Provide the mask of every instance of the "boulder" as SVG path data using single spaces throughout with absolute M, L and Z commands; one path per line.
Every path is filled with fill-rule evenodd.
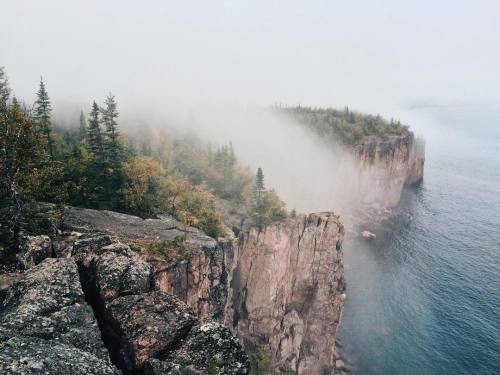
M 107 349 L 102 342 L 99 329 L 91 307 L 87 304 L 80 284 L 77 267 L 73 259 L 59 259 L 49 258 L 29 270 L 9 289 L 0 309 L 0 360 L 2 373 L 21 374 L 39 373 L 60 374 L 72 373 L 83 374 L 94 366 L 93 374 L 114 374 L 121 373 L 111 365 Z
M 161 365 L 156 360 L 151 366 L 153 374 L 165 374 L 159 369 L 167 367 L 171 369 L 175 369 L 182 374 L 190 373 L 197 374 L 210 374 L 214 373 L 235 375 L 240 374 L 246 374 L 248 371 L 248 359 L 244 351 L 238 341 L 231 333 L 228 328 L 224 327 L 222 324 L 211 321 L 206 321 L 198 324 L 192 328 L 188 336 L 184 339 L 180 348 L 169 353 Z
M 108 251 L 97 257 L 93 265 L 93 269 L 97 291 L 102 300 L 112 300 L 120 296 L 149 292 L 151 289 L 151 266 L 147 263 L 141 260 L 133 258 L 130 249 L 124 245 L 118 246 L 115 244 L 107 247 Z
M 122 373 L 109 363 L 109 362 L 75 346 L 61 342 L 55 342 L 31 337 L 21 336 L 6 337 L 0 333 L 0 373 L 7 375 L 29 375 L 33 374 L 68 375 L 85 375 L 89 374 L 104 375 L 118 375 Z
M 38 264 L 43 260 L 47 258 L 52 256 L 52 245 L 51 240 L 48 236 L 42 235 L 40 236 L 29 236 L 22 242 L 16 255 L 17 260 L 20 264 L 23 269 L 28 269 Z
M 185 337 L 197 320 L 188 306 L 169 294 L 159 291 L 136 295 L 120 297 L 109 303 L 106 307 L 106 320 L 120 337 L 119 348 L 124 366 L 130 370 L 139 369 L 152 359 L 158 357 L 172 349 L 181 339 Z
M 368 230 L 364 230 L 361 232 L 361 236 L 366 239 L 369 240 L 376 239 L 376 234 Z

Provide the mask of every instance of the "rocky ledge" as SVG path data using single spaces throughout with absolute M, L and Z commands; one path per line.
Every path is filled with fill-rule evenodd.
M 241 345 L 226 327 L 211 319 L 201 319 L 190 306 L 176 297 L 161 290 L 155 279 L 155 267 L 144 260 L 142 254 L 104 233 L 72 233 L 48 241 L 48 256 L 59 256 L 40 261 L 40 242 L 47 244 L 46 238 L 33 237 L 20 254 L 28 269 L 8 290 L 0 308 L 0 372 L 10 374 L 119 374 L 248 374 L 248 359 Z
M 25 272 L 13 272 L 0 279 L 4 298 L 0 310 L 0 359 L 5 373 L 18 374 L 44 373 L 55 374 L 78 373 L 174 374 L 247 374 L 251 364 L 255 373 L 332 374 L 336 364 L 335 340 L 345 298 L 342 254 L 343 226 L 338 216 L 328 212 L 289 218 L 258 231 L 254 230 L 241 234 L 239 240 L 212 239 L 196 229 L 185 226 L 168 217 L 148 220 L 112 212 L 70 208 L 66 210 L 59 224 L 61 231 L 52 237 L 41 236 L 28 238 L 19 251 L 18 260 Z

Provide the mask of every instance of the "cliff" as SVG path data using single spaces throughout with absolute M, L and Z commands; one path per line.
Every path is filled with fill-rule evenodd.
M 35 362 L 61 337 L 68 337 L 68 368 L 76 368 L 85 356 L 94 358 L 89 363 L 96 366 L 96 373 L 185 374 L 209 374 L 216 370 L 223 374 L 244 374 L 248 372 L 247 356 L 233 334 L 239 337 L 257 373 L 322 374 L 333 369 L 335 361 L 335 336 L 340 320 L 345 294 L 341 246 L 344 230 L 339 218 L 331 213 L 304 215 L 268 226 L 260 233 L 254 230 L 241 235 L 239 240 L 215 240 L 168 217 L 146 220 L 118 213 L 68 207 L 59 225 L 63 232 L 51 237 L 30 237 L 17 255 L 26 272 L 13 275 L 0 311 L 0 356 L 9 367 L 31 352 Z M 44 321 L 44 311 L 55 311 L 47 328 L 26 330 L 8 327 L 15 314 L 22 327 L 33 325 L 34 318 L 24 318 L 18 307 L 20 297 L 29 312 L 41 308 L 38 319 Z M 74 303 L 78 307 L 69 318 L 57 312 Z M 68 277 L 74 290 L 74 299 L 66 303 Z M 48 307 L 43 306 L 43 295 L 47 290 L 54 295 Z M 51 373 L 57 373 L 47 353 L 49 360 L 41 366 Z M 32 345 L 27 345 L 28 337 L 36 337 Z M 87 333 L 75 341 L 75 337 L 83 330 Z M 31 373 L 23 367 L 15 373 Z M 49 212 L 54 208 L 47 204 L 44 211 Z M 76 350 L 83 352 L 82 357 L 72 353 Z M 89 322 L 79 327 L 81 321 Z
M 399 203 L 402 190 L 404 186 L 420 182 L 423 178 L 425 158 L 425 145 L 423 140 L 415 138 L 412 131 L 403 136 L 391 136 L 385 140 L 377 138 L 367 140 L 361 144 L 354 146 L 353 151 L 358 168 L 356 183 L 357 192 L 363 203 L 368 204 L 377 204 L 391 208 Z
M 15 374 L 47 373 L 52 374 L 187 374 L 248 374 L 248 359 L 241 345 L 228 328 L 208 316 L 216 316 L 219 306 L 223 310 L 225 293 L 221 293 L 223 273 L 216 271 L 224 257 L 217 257 L 218 243 L 196 229 L 188 228 L 168 218 L 148 222 L 136 217 L 109 212 L 69 208 L 60 234 L 51 238 L 45 236 L 28 238 L 25 245 L 19 249 L 18 257 L 27 270 L 8 279 L 11 283 L 0 306 L 0 369 L 2 373 Z M 165 257 L 153 257 L 143 248 L 133 242 L 132 238 L 138 239 L 141 232 L 148 238 L 154 232 L 157 244 L 167 244 L 170 252 L 182 253 L 183 258 L 167 261 Z M 175 285 L 160 281 L 166 272 Z M 156 267 L 158 261 L 166 262 L 169 266 L 160 270 Z M 96 224 L 100 224 L 104 232 L 96 231 Z M 148 227 L 151 231 L 142 231 L 140 224 Z M 209 313 L 203 306 L 213 306 Z M 70 231 L 78 227 L 82 232 Z M 163 288 L 172 288 L 168 294 Z M 174 241 L 175 248 L 167 241 Z
M 257 373 L 323 374 L 333 370 L 335 337 L 340 321 L 345 294 L 345 287 L 341 247 L 344 231 L 338 217 L 330 213 L 301 216 L 268 226 L 260 233 L 254 229 L 240 237 L 231 274 L 230 289 L 226 311 L 226 322 L 243 340 Z

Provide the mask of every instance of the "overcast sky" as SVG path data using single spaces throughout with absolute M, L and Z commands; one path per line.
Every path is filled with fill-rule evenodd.
M 12 0 L 2 2 L 0 20 L 0 64 L 5 66 L 17 95 L 29 100 L 33 98 L 40 74 L 46 80 L 49 93 L 54 101 L 78 101 L 101 100 L 110 90 L 117 95 L 121 103 L 152 102 L 156 104 L 210 102 L 266 105 L 280 103 L 341 107 L 347 105 L 360 110 L 387 114 L 395 108 L 427 104 L 486 104 L 493 106 L 500 104 L 500 0 L 378 0 L 280 1 L 124 1 Z

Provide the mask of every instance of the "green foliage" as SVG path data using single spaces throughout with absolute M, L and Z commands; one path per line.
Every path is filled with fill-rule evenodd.
M 155 256 L 160 256 L 164 258 L 169 261 L 176 262 L 186 259 L 190 256 L 191 252 L 185 245 L 183 238 L 178 237 L 173 240 L 169 241 L 138 240 L 134 243 L 134 247 L 136 250 L 138 246 L 148 253 Z
M 79 123 L 79 140 L 82 141 L 86 139 L 87 133 L 87 122 L 84 114 L 82 109 L 80 114 Z
M 7 107 L 7 103 L 9 99 L 10 95 L 10 89 L 7 76 L 5 72 L 4 67 L 0 67 L 0 113 L 5 113 Z
M 247 348 L 247 352 L 250 364 L 250 375 L 258 375 L 267 374 L 271 369 L 272 359 L 272 355 L 266 349 L 255 344 L 256 345 L 249 345 Z
M 277 193 L 272 188 L 270 191 L 266 191 L 264 183 L 264 175 L 262 169 L 259 167 L 256 174 L 252 211 L 252 225 L 261 230 L 267 225 L 271 223 L 287 217 L 287 213 L 284 208 L 285 204 L 280 199 Z
M 320 135 L 338 139 L 343 143 L 349 145 L 357 145 L 374 138 L 379 138 L 385 140 L 392 136 L 400 136 L 408 134 L 408 127 L 393 119 L 389 122 L 385 120 L 380 116 L 369 115 L 353 112 L 347 107 L 342 111 L 330 108 L 325 109 L 304 107 L 279 108 L 279 110 L 284 112 L 315 129 Z
M 145 217 L 153 217 L 157 214 L 166 213 L 188 225 L 196 227 L 215 238 L 224 234 L 221 213 L 217 207 L 222 201 L 243 211 L 247 217 L 253 209 L 256 226 L 260 228 L 287 215 L 283 204 L 274 190 L 265 191 L 262 169 L 258 172 L 256 189 L 252 189 L 253 174 L 238 164 L 235 151 L 231 142 L 215 147 L 205 145 L 193 136 L 181 136 L 160 132 L 156 134 L 141 126 L 141 139 L 123 136 L 119 133 L 117 101 L 113 95 L 108 95 L 102 107 L 93 101 L 87 120 L 82 110 L 78 122 L 71 128 L 61 128 L 51 122 L 52 106 L 43 80 L 41 79 L 33 115 L 14 99 L 10 102 L 10 89 L 3 67 L 0 73 L 1 166 L 0 207 L 1 212 L 0 241 L 11 244 L 23 231 L 34 232 L 47 230 L 36 213 L 36 202 L 43 201 L 101 209 L 108 209 L 130 213 Z M 150 251 L 163 252 L 159 247 Z
M 41 76 L 40 81 L 39 89 L 37 93 L 37 98 L 35 102 L 35 112 L 34 116 L 37 126 L 38 131 L 44 136 L 44 140 L 47 146 L 47 149 L 51 158 L 54 158 L 54 151 L 53 140 L 51 134 L 52 131 L 51 126 L 51 113 L 52 109 L 50 99 L 46 90 L 44 81 Z
M 27 109 L 21 106 L 15 98 L 9 103 L 9 95 L 8 84 L 3 70 L 0 76 L 0 90 L 3 94 L 0 110 L 0 232 L 0 248 L 4 250 L 14 249 L 23 233 L 33 227 L 33 215 L 32 211 L 33 203 L 40 200 L 50 201 L 58 203 L 66 199 L 62 164 L 53 160 L 49 156 L 45 147 L 46 133 L 37 133 L 34 119 L 30 115 Z

